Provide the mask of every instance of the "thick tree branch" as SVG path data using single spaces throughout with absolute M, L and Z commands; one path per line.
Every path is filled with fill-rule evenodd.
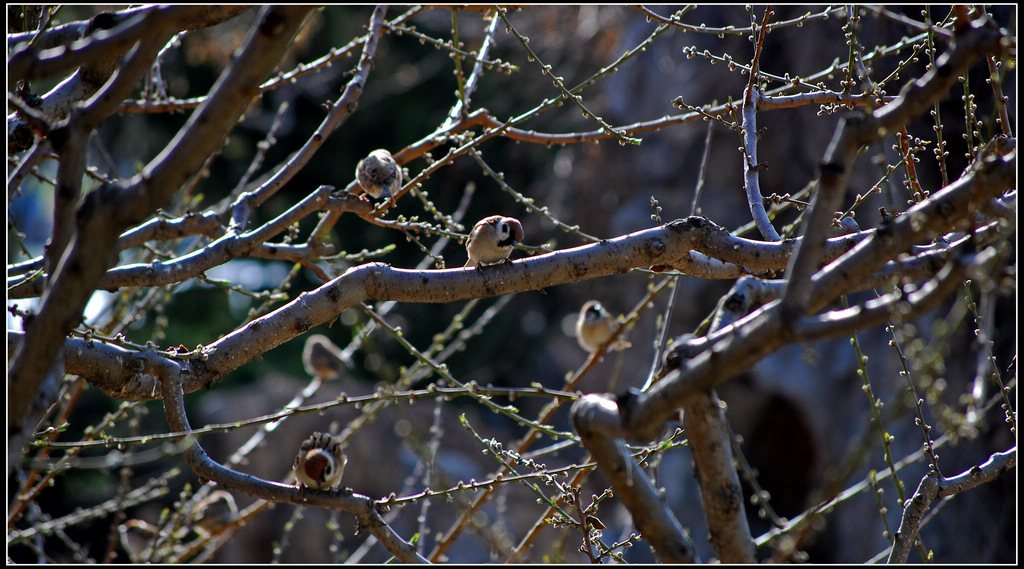
M 652 546 L 659 561 L 665 563 L 692 563 L 698 561 L 694 546 L 675 517 L 666 506 L 660 494 L 632 457 L 621 440 L 606 435 L 607 426 L 602 427 L 594 423 L 610 418 L 615 413 L 607 408 L 611 402 L 601 396 L 589 395 L 575 401 L 571 410 L 574 428 L 620 499 L 633 515 L 633 522 Z
M 914 206 L 891 222 L 882 224 L 866 239 L 862 241 L 848 253 L 825 267 L 812 277 L 813 289 L 810 314 L 834 301 L 846 291 L 856 288 L 856 282 L 867 277 L 916 243 L 924 243 L 948 231 L 956 229 L 976 210 L 986 208 L 988 203 L 1016 185 L 1016 152 L 1006 156 L 988 155 L 978 168 Z
M 692 217 L 673 222 L 665 227 L 685 228 L 687 236 L 684 240 L 662 239 L 656 234 L 650 235 L 652 252 L 635 259 L 624 259 L 626 267 L 618 271 L 655 264 L 668 265 L 686 274 L 701 278 L 736 278 L 751 273 L 760 274 L 783 269 L 798 241 L 762 242 L 733 236 L 725 229 L 702 217 Z M 202 249 L 179 258 L 155 264 L 136 264 L 111 269 L 101 279 L 96 288 L 111 290 L 127 286 L 153 286 L 169 284 L 197 276 L 203 271 L 232 259 L 222 240 L 218 240 Z M 371 213 L 373 205 L 352 195 L 331 196 L 325 207 L 332 213 L 350 211 L 359 214 Z M 861 232 L 827 240 L 826 259 L 836 259 L 871 233 Z M 44 275 L 38 275 L 31 279 L 18 282 L 9 281 L 9 297 L 26 298 L 41 295 Z M 259 228 L 231 239 L 240 250 L 249 251 L 266 241 L 251 242 L 256 234 L 265 236 L 266 232 Z M 294 222 L 309 214 L 320 210 L 316 208 L 293 209 L 287 219 Z M 597 249 L 594 251 L 607 251 L 606 255 L 621 254 L 622 250 Z M 638 232 L 629 235 L 641 240 L 649 237 Z M 645 264 L 645 259 L 661 259 L 653 263 Z M 30 265 L 24 265 L 25 270 L 34 270 Z
M 45 31 L 34 44 L 30 43 L 35 32 L 8 36 L 8 44 L 13 53 L 8 60 L 8 87 L 18 80 L 40 79 L 74 71 L 70 76 L 40 98 L 39 111 L 52 122 L 56 123 L 68 116 L 76 103 L 88 99 L 104 84 L 117 68 L 120 58 L 140 40 L 159 36 L 162 30 L 180 31 L 215 25 L 231 18 L 250 8 L 242 5 L 217 6 L 152 6 L 98 14 L 87 23 L 74 23 Z M 9 128 L 19 128 L 16 123 Z M 113 103 L 119 105 L 120 99 Z
M 958 76 L 969 68 L 981 56 L 1000 50 L 1001 35 L 990 19 L 976 20 L 968 30 L 959 30 L 952 49 L 940 58 L 936 68 L 920 79 L 907 85 L 899 97 L 868 116 L 851 115 L 841 121 L 822 161 L 817 190 L 809 213 L 802 229 L 803 240 L 787 272 L 789 283 L 783 296 L 782 303 L 785 314 L 797 316 L 806 313 L 811 299 L 811 277 L 822 263 L 822 246 L 828 233 L 825 229 L 831 222 L 848 185 L 849 176 L 860 148 L 878 139 L 926 111 L 929 106 L 946 95 Z
M 144 220 L 159 207 L 163 206 L 221 144 L 242 111 L 286 50 L 309 8 L 265 8 L 260 25 L 255 26 L 242 51 L 213 88 L 214 95 L 195 113 L 163 153 L 127 184 L 104 186 L 88 195 L 77 213 L 77 232 L 52 279 L 52 285 L 44 294 L 40 311 L 26 325 L 26 339 L 16 354 L 9 368 L 8 429 L 9 438 L 16 431 L 35 427 L 21 424 L 23 416 L 45 373 L 51 366 L 65 338 L 81 317 L 81 313 L 98 280 L 112 263 L 110 257 L 123 230 Z
M 744 507 L 744 496 L 735 465 L 727 420 L 725 416 L 724 405 L 713 392 L 700 394 L 684 407 L 683 416 L 684 427 L 695 466 L 694 471 L 701 491 L 701 500 L 710 535 L 710 541 L 716 552 L 721 563 L 756 563 L 755 549 Z
M 829 337 L 852 332 L 868 325 L 884 322 L 897 310 L 902 317 L 908 318 L 928 311 L 945 298 L 974 265 L 990 262 L 996 252 L 990 249 L 977 256 L 966 251 L 968 243 L 958 251 L 961 256 L 939 274 L 935 281 L 908 295 L 894 295 L 868 305 L 799 320 L 787 320 L 782 317 L 779 301 L 772 302 L 720 331 L 709 335 L 698 347 L 704 349 L 691 359 L 668 356 L 680 368 L 631 402 L 630 408 L 622 409 L 625 432 L 641 440 L 650 440 L 660 432 L 661 425 L 694 395 L 724 382 L 770 353 L 791 342 Z M 686 345 L 685 350 L 696 351 L 693 345 Z

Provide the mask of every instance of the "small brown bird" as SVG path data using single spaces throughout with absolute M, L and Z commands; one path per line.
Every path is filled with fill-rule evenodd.
M 493 215 L 477 221 L 472 230 L 466 244 L 468 260 L 464 267 L 488 265 L 507 262 L 514 245 L 523 241 L 524 235 L 521 223 L 516 218 Z
M 142 563 L 149 560 L 157 533 L 157 527 L 144 521 L 136 519 L 132 519 L 118 526 L 121 543 L 133 563 Z
M 305 371 L 310 375 L 319 377 L 324 379 L 334 377 L 339 377 L 346 367 L 352 365 L 351 361 L 338 346 L 325 336 L 320 334 L 316 334 L 309 337 L 305 343 L 302 358 Z
M 576 331 L 578 342 L 586 351 L 593 353 L 603 344 L 607 343 L 619 325 L 618 320 L 614 317 L 596 300 L 591 300 L 584 304 L 579 314 L 576 325 Z M 630 343 L 622 339 L 618 339 L 608 348 L 618 351 L 631 347 Z
M 232 495 L 225 490 L 215 490 L 195 505 L 190 516 L 190 520 L 195 531 L 201 535 L 208 537 L 238 518 L 238 509 Z
M 348 458 L 342 453 L 341 444 L 336 438 L 326 433 L 314 432 L 309 439 L 303 442 L 295 459 L 293 468 L 297 479 L 301 486 L 322 490 L 333 490 L 340 485 L 345 466 Z
M 378 149 L 373 151 L 366 157 L 359 161 L 356 168 L 356 178 L 365 193 L 376 199 L 383 197 L 390 199 L 401 187 L 403 175 L 391 153 L 385 149 Z

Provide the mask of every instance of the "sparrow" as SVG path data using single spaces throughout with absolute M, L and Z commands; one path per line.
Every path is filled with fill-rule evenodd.
M 356 178 L 365 193 L 376 199 L 383 197 L 390 198 L 400 189 L 402 182 L 402 172 L 390 152 L 385 149 L 378 149 L 373 151 L 366 157 L 359 161 L 356 168 Z
M 206 538 L 212 535 L 225 526 L 236 520 L 238 516 L 238 509 L 232 495 L 225 490 L 215 490 L 195 505 L 190 516 L 190 520 L 195 531 Z
M 295 459 L 293 468 L 300 486 L 322 490 L 333 490 L 340 485 L 347 458 L 342 452 L 340 441 L 326 433 L 314 432 L 301 446 L 298 454 Z
M 614 317 L 596 300 L 591 300 L 584 304 L 579 314 L 576 324 L 576 333 L 579 344 L 587 351 L 593 353 L 602 345 L 607 343 L 619 325 L 618 320 Z M 618 339 L 608 348 L 619 351 L 632 346 L 627 340 Z
M 142 520 L 132 519 L 118 526 L 121 543 L 133 563 L 142 563 L 149 560 L 157 531 L 156 527 Z
M 309 375 L 323 378 L 338 377 L 347 367 L 353 364 L 340 348 L 324 335 L 316 334 L 308 338 L 303 348 L 302 360 L 305 370 Z
M 515 244 L 522 242 L 524 234 L 520 221 L 514 218 L 497 215 L 492 215 L 477 222 L 472 229 L 466 244 L 468 260 L 464 267 L 496 264 L 502 262 L 509 262 L 508 258 Z

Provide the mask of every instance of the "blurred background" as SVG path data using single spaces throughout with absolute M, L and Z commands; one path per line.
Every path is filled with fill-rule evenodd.
M 922 436 L 905 401 L 904 364 L 884 329 L 856 335 L 867 362 L 861 369 L 850 338 L 785 348 L 718 390 L 746 457 L 778 516 L 793 518 L 814 503 L 887 468 L 858 370 L 869 375 L 875 396 L 883 401 L 897 461 L 921 448 Z M 719 122 L 693 121 L 641 133 L 642 143 L 534 144 L 494 137 L 478 149 L 509 186 L 588 235 L 606 239 L 653 226 L 651 200 L 658 199 L 663 222 L 692 215 L 697 179 L 704 177 L 698 212 L 732 231 L 751 221 L 744 194 L 740 135 Z M 580 306 L 595 298 L 616 315 L 628 314 L 664 276 L 635 272 L 474 303 L 465 321 L 490 318 L 486 329 L 445 362 L 454 377 L 487 386 L 559 388 L 589 355 L 576 342 L 573 329 Z M 450 111 L 458 85 L 448 53 L 409 33 L 383 35 L 357 111 L 327 140 L 308 166 L 257 212 L 251 227 L 271 219 L 322 184 L 346 186 L 359 159 L 378 147 L 397 152 L 435 131 Z M 512 444 L 527 430 L 465 397 L 390 404 L 348 439 L 345 485 L 374 498 L 487 479 L 498 466 L 457 421 L 461 413 L 479 434 Z M 748 27 L 763 16 L 763 7 L 703 6 L 685 12 L 683 22 L 714 28 L 747 28 L 748 33 L 701 33 L 671 27 L 613 73 L 582 92 L 586 106 L 615 127 L 684 113 L 672 100 L 699 107 L 740 100 L 748 77 L 717 57 L 748 65 L 753 53 Z M 232 261 L 196 279 L 165 288 L 166 301 L 135 315 L 117 314 L 133 292 L 97 293 L 86 316 L 93 321 L 130 322 L 124 332 L 134 343 L 155 340 L 162 346 L 209 344 L 241 325 L 265 300 L 210 283 L 222 278 L 249 291 L 277 290 L 291 299 L 324 283 L 313 272 L 284 263 L 253 259 Z M 929 422 L 951 437 L 940 450 L 943 475 L 957 474 L 1016 444 L 996 405 L 971 425 L 963 419 L 978 360 L 971 318 L 939 333 L 956 299 L 914 324 L 919 355 L 942 360 L 914 373 Z M 265 94 L 248 112 L 189 199 L 203 208 L 231 195 L 275 121 L 279 123 L 257 179 L 300 147 L 324 118 L 323 104 L 338 98 L 359 52 Z M 532 6 L 507 16 L 545 65 L 574 87 L 652 34 L 658 25 L 633 6 Z M 365 312 L 352 308 L 330 327 L 318 327 L 235 371 L 211 389 L 187 397 L 193 427 L 275 413 L 311 382 L 300 357 L 307 336 L 320 333 L 345 349 L 369 322 Z M 222 563 L 327 562 L 345 560 L 364 543 L 351 515 L 278 504 L 252 519 L 214 558 Z M 1016 557 L 1016 486 L 1013 474 L 945 502 L 921 532 L 922 543 L 940 562 L 1012 562 Z M 660 294 L 627 333 L 633 348 L 607 354 L 580 382 L 579 391 L 620 393 L 643 384 L 659 349 L 669 296 L 675 294 L 665 337 L 694 332 L 733 283 L 679 276 L 674 293 Z M 839 116 L 811 105 L 758 112 L 762 194 L 795 194 L 810 183 Z M 884 552 L 901 514 L 892 480 L 884 480 L 834 507 L 800 543 L 810 562 L 865 562 Z M 462 156 L 424 181 L 421 190 L 441 213 L 452 214 L 472 190 L 462 226 L 494 213 L 519 218 L 529 245 L 562 249 L 587 242 L 534 212 L 490 178 L 473 158 Z M 765 40 L 759 69 L 776 76 L 808 77 L 850 57 L 843 29 L 849 18 L 844 9 L 776 6 L 773 22 L 795 22 L 772 30 Z M 200 486 L 179 457 L 172 454 L 125 469 L 71 469 L 37 499 L 39 520 L 89 508 L 176 466 L 182 469 L 163 496 L 124 513 L 156 524 L 186 485 Z M 462 563 L 501 562 L 543 512 L 528 488 L 504 483 L 448 551 L 448 560 Z M 160 152 L 190 114 L 186 113 L 122 113 L 105 122 L 90 147 L 90 162 L 109 178 L 127 178 Z M 162 61 L 168 95 L 182 100 L 205 95 L 256 18 L 252 10 L 226 23 L 188 34 Z M 485 72 L 470 104 L 503 122 L 560 93 L 501 22 L 489 57 L 519 66 L 511 75 Z M 379 329 L 359 340 L 349 367 L 307 402 L 368 394 L 392 384 L 417 360 L 394 338 Z M 299 443 L 315 430 L 339 432 L 364 415 L 361 408 L 343 406 L 286 420 L 236 468 L 256 476 L 284 481 Z M 650 472 L 705 560 L 712 558 L 689 454 L 682 446 L 662 453 Z M 314 13 L 281 71 L 315 59 L 365 33 L 372 6 L 329 6 Z M 332 241 L 350 254 L 395 245 L 380 261 L 409 269 L 424 261 L 423 249 L 400 234 L 346 214 L 333 230 Z M 7 203 L 27 253 L 8 240 L 8 264 L 40 254 L 49 230 L 52 188 L 34 181 Z M 428 553 L 473 493 L 464 491 L 456 500 L 422 500 L 395 510 L 393 528 L 409 540 L 415 533 Z M 384 317 L 414 346 L 424 350 L 468 303 L 395 305 Z M 77 549 L 48 539 L 43 558 L 64 563 L 102 558 L 115 527 L 113 512 L 66 529 Z M 899 18 L 922 22 L 922 7 L 890 7 L 881 15 L 861 9 L 857 37 L 862 47 L 891 46 L 920 32 Z M 1016 356 L 1015 291 L 994 294 L 992 353 L 997 369 L 1007 370 Z M 967 166 L 961 91 L 938 105 L 951 180 Z M 906 80 L 920 76 L 929 61 L 904 49 L 871 61 L 871 76 L 892 96 Z M 580 561 L 578 532 L 549 526 L 521 561 Z M 891 137 L 860 159 L 844 207 L 878 183 L 886 165 L 899 161 Z M 910 197 L 902 170 L 855 210 L 861 229 L 876 225 L 881 207 L 900 212 Z M 83 390 L 62 440 L 80 440 L 83 430 L 122 405 L 94 388 Z M 517 127 L 544 133 L 590 132 L 598 126 L 569 103 L 537 115 Z M 126 410 L 111 435 L 158 433 L 167 429 L 159 401 Z M 452 37 L 452 11 L 427 8 L 406 22 L 422 34 L 446 41 Z M 992 90 L 981 88 L 989 71 L 979 62 L 969 76 L 986 137 L 995 133 Z M 482 9 L 458 11 L 458 38 L 468 50 L 479 50 L 488 22 Z M 612 497 L 599 508 L 607 543 L 627 538 L 633 523 Z M 200 440 L 214 460 L 224 460 L 256 431 L 248 426 Z M 930 145 L 916 168 L 921 185 L 932 192 L 943 185 Z M 388 215 L 432 219 L 423 202 L 409 193 Z M 585 459 L 580 446 L 538 458 L 551 470 Z M 911 495 L 928 465 L 918 459 L 900 472 L 905 497 Z M 453 239 L 441 252 L 447 267 L 463 266 L 465 247 Z M 934 119 L 925 116 L 907 127 L 911 135 L 934 141 Z M 518 397 L 513 403 L 525 417 L 535 418 L 547 400 Z M 988 11 L 1015 34 L 1016 6 L 994 6 Z M 60 22 L 90 18 L 99 7 L 66 6 Z M 651 562 L 655 558 L 644 543 L 622 552 L 628 562 Z M 1002 83 L 1015 125 L 1016 83 L 1011 71 Z M 7 553 L 16 562 L 40 560 L 33 548 L 21 544 Z M 760 536 L 772 527 L 747 503 L 753 535 Z M 359 552 L 363 562 L 385 562 L 390 555 L 378 545 Z M 596 472 L 586 480 L 583 495 L 600 494 L 607 482 Z M 552 428 L 571 432 L 567 404 L 551 420 Z M 813 81 L 835 91 L 845 76 L 838 72 Z M 404 165 L 413 176 L 429 164 L 419 157 Z M 324 265 L 333 277 L 354 262 Z M 317 220 L 307 219 L 297 230 L 303 240 Z M 931 7 L 932 21 L 945 19 L 948 8 Z M 794 220 L 792 212 L 776 218 L 777 229 Z M 660 6 L 651 10 L 666 17 L 680 8 Z M 254 499 L 235 494 L 240 509 Z M 8 479 L 9 502 L 18 483 Z M 711 56 L 686 56 L 686 47 Z M 414 387 L 440 380 L 433 374 Z M 406 9 L 391 7 L 389 19 Z

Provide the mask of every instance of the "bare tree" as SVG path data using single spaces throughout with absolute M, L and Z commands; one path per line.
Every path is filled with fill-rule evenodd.
M 8 556 L 15 561 L 433 562 L 582 561 L 889 561 L 1012 562 L 1016 537 L 1016 431 L 1016 254 L 1015 7 L 605 7 L 528 8 L 143 6 L 103 12 L 86 7 L 8 6 Z M 464 246 L 475 221 L 493 215 L 516 218 L 524 232 L 507 260 L 466 268 Z M 339 489 L 296 485 L 293 469 L 301 445 L 316 431 L 348 457 Z M 402 174 L 388 192 L 356 180 L 356 164 L 378 147 L 391 151 Z M 573 329 L 596 313 L 609 336 L 580 348 Z M 593 298 L 610 312 L 576 314 Z

